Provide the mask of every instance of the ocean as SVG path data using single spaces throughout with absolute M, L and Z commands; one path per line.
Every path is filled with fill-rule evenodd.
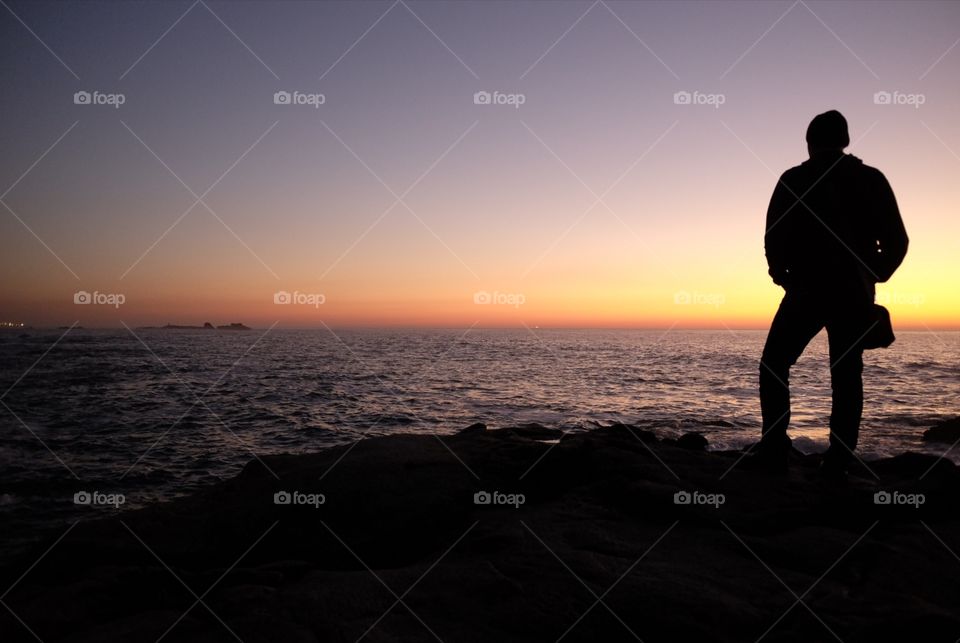
M 397 432 L 450 434 L 478 421 L 492 428 L 532 422 L 580 432 L 604 423 L 625 422 L 669 436 L 699 430 L 715 449 L 742 448 L 759 436 L 758 361 L 766 331 L 530 330 L 280 330 L 220 331 L 143 329 L 0 332 L 0 458 L 0 519 L 14 535 L 90 516 L 90 508 L 73 503 L 77 491 L 124 494 L 124 509 L 171 498 L 233 476 L 256 454 L 297 453 Z M 867 460 L 911 450 L 942 455 L 947 446 L 923 443 L 922 430 L 941 420 L 960 415 L 960 332 L 900 332 L 894 346 L 865 354 L 865 410 L 859 452 Z M 826 447 L 830 394 L 826 339 L 821 332 L 792 371 L 794 445 L 803 452 L 818 452 Z M 947 456 L 960 463 L 960 447 Z

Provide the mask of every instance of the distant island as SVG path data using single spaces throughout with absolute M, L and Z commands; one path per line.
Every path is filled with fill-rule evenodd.
M 232 330 L 244 331 L 251 330 L 251 328 L 241 323 L 232 323 L 224 325 L 215 326 L 209 322 L 205 322 L 202 326 L 192 325 L 184 325 L 168 324 L 161 327 L 151 326 L 137 327 L 141 330 L 153 330 L 157 329 L 164 330 Z
M 168 324 L 160 328 L 163 329 L 173 329 L 177 330 L 186 329 L 214 329 L 214 326 L 210 322 L 206 322 L 203 326 L 187 325 L 182 325 Z

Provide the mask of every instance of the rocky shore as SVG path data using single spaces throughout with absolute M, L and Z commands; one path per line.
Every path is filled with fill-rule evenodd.
M 671 441 L 623 424 L 573 436 L 535 425 L 492 430 L 477 424 L 453 436 L 401 435 L 374 438 L 305 455 L 273 456 L 251 461 L 238 477 L 187 498 L 73 526 L 2 570 L 3 593 L 0 626 L 3 641 L 286 641 L 603 641 L 957 641 L 960 630 L 960 471 L 949 461 L 915 453 L 858 465 L 842 487 L 818 479 L 815 457 L 792 453 L 789 473 L 780 476 L 741 469 L 739 452 L 708 452 L 699 434 Z

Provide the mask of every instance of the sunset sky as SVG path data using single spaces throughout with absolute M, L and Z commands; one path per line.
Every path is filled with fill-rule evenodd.
M 899 328 L 960 328 L 960 3 L 711 2 L 655 3 L 612 2 L 52 3 L 7 1 L 0 9 L 0 145 L 1 320 L 40 326 L 81 324 L 87 327 L 244 322 L 252 326 L 509 326 L 761 328 L 768 325 L 782 291 L 767 278 L 762 244 L 765 210 L 778 175 L 806 158 L 804 131 L 812 115 L 838 108 L 850 121 L 851 152 L 885 173 L 896 193 L 912 245 L 901 270 L 878 290 Z M 122 305 L 73 303 L 80 291 L 121 296 Z M 488 92 L 505 104 L 475 104 L 476 92 Z M 75 93 L 84 91 L 105 104 L 75 104 Z M 675 93 L 686 92 L 705 104 L 676 104 Z M 275 104 L 275 92 L 288 92 L 300 104 Z

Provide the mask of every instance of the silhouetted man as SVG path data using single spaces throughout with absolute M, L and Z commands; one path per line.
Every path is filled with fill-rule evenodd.
M 828 335 L 832 397 L 829 447 L 821 464 L 825 474 L 842 477 L 856 448 L 863 404 L 862 369 L 862 340 L 875 321 L 873 313 L 875 283 L 887 281 L 905 257 L 908 241 L 893 192 L 882 172 L 843 152 L 849 144 L 847 121 L 837 110 L 815 116 L 805 133 L 810 159 L 783 173 L 772 195 L 766 219 L 765 250 L 771 278 L 786 291 L 771 326 L 761 358 L 759 385 L 763 426 L 758 459 L 774 469 L 785 469 L 790 442 L 786 432 L 790 418 L 789 372 L 811 339 L 825 327 Z

